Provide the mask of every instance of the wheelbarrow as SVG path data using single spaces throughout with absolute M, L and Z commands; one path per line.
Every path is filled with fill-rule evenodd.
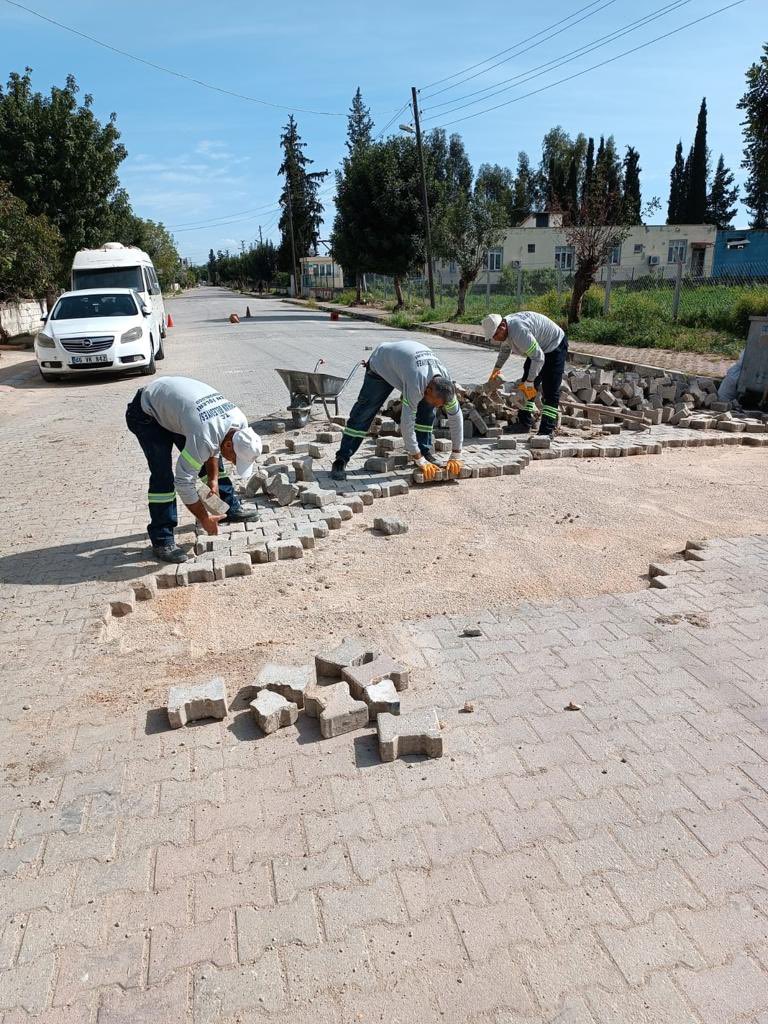
M 356 364 L 346 379 L 332 375 L 317 372 L 319 366 L 325 363 L 321 358 L 316 364 L 313 372 L 275 368 L 277 372 L 287 387 L 290 397 L 288 409 L 291 413 L 294 427 L 299 428 L 304 426 L 310 418 L 313 405 L 322 404 L 328 418 L 331 418 L 331 406 L 335 415 L 339 416 L 338 400 L 341 393 L 350 381 L 361 364 Z

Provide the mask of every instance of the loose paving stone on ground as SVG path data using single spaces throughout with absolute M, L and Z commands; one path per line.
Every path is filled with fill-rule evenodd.
M 188 723 L 210 718 L 221 720 L 225 718 L 228 710 L 227 697 L 224 681 L 218 677 L 202 684 L 190 684 L 172 687 L 169 693 L 167 709 L 169 723 L 173 729 L 180 728 Z
M 375 725 L 319 742 L 314 721 L 262 738 L 247 706 L 223 720 L 171 732 L 165 710 L 139 697 L 117 702 L 87 676 L 91 643 L 104 631 L 110 598 L 147 575 L 143 465 L 131 437 L 97 449 L 88 438 L 114 430 L 138 381 L 63 385 L 60 404 L 41 426 L 50 445 L 22 448 L 50 389 L 21 374 L 0 441 L 8 465 L 25 451 L 24 469 L 63 493 L 70 468 L 59 453 L 75 442 L 103 461 L 103 473 L 37 536 L 27 505 L 6 523 L 14 545 L 2 561 L 0 633 L 6 701 L 2 718 L 0 1018 L 4 1024 L 237 1024 L 457 1022 L 469 1024 L 761 1024 L 767 1017 L 768 746 L 765 678 L 768 671 L 768 538 L 722 539 L 690 550 L 668 588 L 530 604 L 408 621 L 392 657 L 414 666 L 406 710 L 436 709 L 445 748 L 442 759 L 415 755 L 381 764 Z M 245 401 L 259 351 L 234 349 L 224 377 L 209 360 L 174 366 L 171 333 L 167 369 L 214 380 L 224 393 L 235 379 Z M 362 636 L 356 653 L 319 662 L 333 676 L 377 656 L 376 638 Z M 302 331 L 284 330 L 285 363 L 305 366 Z M 182 641 L 161 663 L 182 671 L 191 653 Z M 287 403 L 276 382 L 273 409 Z M 142 652 L 142 665 L 153 672 L 152 652 Z

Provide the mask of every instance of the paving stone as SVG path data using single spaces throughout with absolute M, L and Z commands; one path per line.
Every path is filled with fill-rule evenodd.
M 167 709 L 169 721 L 172 728 L 179 728 L 190 722 L 207 718 L 224 719 L 227 714 L 227 696 L 223 680 L 217 677 L 204 684 L 172 687 L 169 693 Z
M 196 561 L 196 562 L 185 565 L 187 583 L 191 584 L 200 583 L 213 582 L 215 578 L 214 561 Z
M 408 688 L 410 676 L 410 671 L 399 663 L 387 655 L 379 655 L 371 659 L 367 658 L 366 651 L 366 659 L 363 663 L 352 664 L 341 669 L 341 677 L 349 684 L 352 695 L 357 699 L 364 699 L 362 695 L 365 688 L 386 679 L 391 679 L 397 690 L 401 691 Z
M 302 505 L 311 508 L 324 508 L 329 505 L 335 504 L 338 500 L 338 493 L 334 490 L 325 490 L 318 487 L 311 487 L 302 492 L 300 499 Z
M 373 529 L 387 536 L 408 533 L 408 524 L 402 520 L 394 517 L 376 517 L 374 520 Z
M 131 585 L 137 601 L 144 601 L 153 599 L 156 595 L 158 588 L 157 579 L 155 575 L 150 575 L 141 580 L 132 581 Z
M 215 968 L 208 965 L 195 971 L 193 981 L 194 1000 L 193 1004 L 195 1024 L 221 1024 L 225 1021 L 237 1021 L 238 1015 L 243 1023 L 253 1012 L 255 1006 L 266 1013 L 278 1013 L 286 1007 L 287 999 L 281 964 L 276 950 L 270 949 L 253 963 L 232 968 Z
M 295 703 L 299 709 L 304 708 L 304 695 L 308 686 L 313 682 L 313 670 L 311 666 L 286 666 L 268 662 L 260 671 L 254 685 L 257 690 L 268 689 L 280 694 L 288 701 Z
M 755 1014 L 768 1010 L 768 975 L 746 956 L 741 955 L 734 958 L 733 962 L 724 966 L 695 971 L 680 969 L 675 974 L 675 980 L 706 1024 L 733 1024 L 737 1021 L 756 1020 Z
M 252 557 L 250 553 L 242 555 L 232 555 L 214 559 L 214 579 L 221 580 L 238 576 L 252 575 Z
M 393 680 L 386 678 L 377 682 L 364 687 L 359 695 L 369 708 L 369 721 L 374 721 L 380 713 L 390 713 L 394 715 L 400 715 L 400 699 Z
M 386 762 L 411 754 L 424 754 L 431 758 L 441 757 L 443 752 L 443 739 L 437 714 L 434 709 L 423 709 L 402 715 L 380 714 L 377 719 L 380 757 Z
M 131 613 L 135 610 L 136 600 L 136 592 L 132 588 L 117 595 L 110 600 L 110 608 L 112 616 L 117 617 L 123 617 Z
M 295 474 L 296 481 L 309 482 L 311 483 L 316 481 L 316 477 L 313 470 L 313 459 L 308 456 L 302 459 L 296 460 L 292 463 Z
M 241 959 L 247 961 L 257 960 L 270 947 L 292 943 L 304 945 L 316 945 L 320 940 L 319 926 L 313 897 L 309 892 L 297 896 L 292 903 L 279 905 L 273 908 L 262 908 L 240 907 L 236 910 L 238 952 Z
M 249 705 L 258 724 L 264 733 L 268 734 L 295 723 L 298 717 L 299 710 L 296 704 L 285 699 L 281 694 L 265 689 Z
M 353 638 L 348 638 L 334 648 L 330 648 L 315 655 L 315 667 L 317 678 L 342 679 L 343 670 L 355 666 L 359 666 L 372 661 L 378 656 L 378 652 L 367 642 Z
M 362 728 L 368 723 L 369 717 L 368 706 L 363 702 L 355 699 L 351 696 L 349 686 L 345 681 L 320 686 L 316 685 L 306 690 L 304 709 L 306 714 L 319 720 L 321 735 L 325 738 L 329 738 Z
M 139 936 L 115 941 L 106 948 L 92 951 L 71 947 L 62 954 L 54 998 L 54 1005 L 62 1006 L 73 1002 L 85 992 L 111 985 L 120 985 L 123 989 L 138 988 L 142 981 L 144 936 Z

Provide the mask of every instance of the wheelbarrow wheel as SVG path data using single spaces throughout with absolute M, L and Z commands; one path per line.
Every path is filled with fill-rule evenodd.
M 304 427 L 308 421 L 310 416 L 310 410 L 309 408 L 302 409 L 290 409 L 294 428 L 298 429 Z

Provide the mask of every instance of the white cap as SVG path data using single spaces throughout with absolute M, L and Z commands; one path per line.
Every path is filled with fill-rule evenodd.
M 236 457 L 236 470 L 241 479 L 248 479 L 254 471 L 256 458 L 262 453 L 262 442 L 260 436 L 251 428 L 247 426 L 237 430 L 232 439 Z
M 481 324 L 486 342 L 490 342 L 492 338 L 502 321 L 502 317 L 498 314 L 492 313 L 485 316 L 482 321 Z

